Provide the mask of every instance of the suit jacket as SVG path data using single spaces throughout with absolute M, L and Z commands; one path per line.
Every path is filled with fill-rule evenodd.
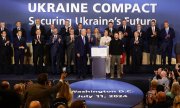
M 147 40 L 147 37 L 145 31 L 141 29 L 139 38 L 141 38 L 143 40 Z M 138 31 L 136 29 L 133 33 L 134 35 L 134 32 Z
M 24 28 L 19 29 L 22 31 L 22 38 L 23 36 L 26 40 L 27 39 L 27 35 L 26 32 Z M 13 37 L 16 38 L 17 36 L 18 29 L 16 28 L 14 28 L 13 31 Z
M 142 39 L 140 38 L 138 38 L 139 43 L 137 44 L 133 42 L 135 42 L 135 38 L 134 38 L 132 39 L 131 40 L 131 44 L 132 52 L 133 54 L 142 53 L 142 48 L 143 44 L 142 43 Z
M 132 31 L 130 26 L 126 26 L 126 30 L 123 29 L 123 26 L 120 26 L 118 29 L 118 31 L 120 31 L 124 33 L 127 32 L 128 34 L 128 36 L 124 36 L 125 38 L 130 39 L 132 38 Z
M 55 41 L 54 36 L 53 34 L 50 39 L 51 50 L 51 54 L 54 55 L 58 53 L 62 52 L 63 46 L 63 41 L 61 36 L 59 35 L 57 35 L 57 39 Z M 61 41 L 60 42 L 57 40 L 61 39 Z
M 42 108 L 50 108 L 51 95 L 54 94 L 56 94 L 60 89 L 62 85 L 62 82 L 58 82 L 56 85 L 51 88 L 48 87 L 44 85 L 38 84 L 34 84 L 32 85 L 26 90 L 25 95 L 26 107 L 24 108 L 29 108 L 29 105 L 31 101 L 35 100 L 40 101 L 40 102 L 42 106 Z
M 74 34 L 78 36 L 82 34 L 81 33 L 80 34 L 79 29 L 76 29 L 74 32 Z
M 3 40 L 2 35 L 0 38 L 0 53 L 1 55 L 0 56 L 3 56 L 1 57 L 9 55 L 10 51 L 9 53 L 11 46 L 11 44 L 10 43 L 5 45 L 6 42 L 9 41 L 10 41 L 8 37 L 6 37 L 6 40 Z
M 81 35 L 79 36 L 75 39 L 75 52 L 76 54 L 79 53 L 81 57 L 82 56 L 86 56 L 86 54 L 89 54 L 89 46 L 88 39 L 85 35 L 85 45 L 81 36 Z
M 87 36 L 89 44 L 89 48 L 93 47 L 91 46 L 96 46 L 96 37 L 94 35 L 90 35 L 90 37 Z
M 168 34 L 166 32 L 165 28 L 161 29 L 161 33 L 160 36 L 163 41 L 163 42 L 167 43 L 171 45 L 173 45 L 173 40 L 175 37 L 175 32 L 173 28 L 169 27 L 169 29 Z M 170 37 L 166 39 L 165 37 L 167 37 L 165 36 L 170 35 Z
M 41 43 L 39 42 L 34 42 L 37 41 L 37 36 L 35 36 L 32 42 L 33 50 L 34 55 L 35 54 L 40 53 L 43 55 L 44 50 L 45 40 L 43 35 L 41 35 L 40 38 Z
M 114 33 L 117 32 L 116 28 L 114 28 L 113 27 L 112 32 L 111 32 L 110 28 L 107 28 L 104 30 L 108 30 L 108 35 L 112 38 L 114 38 Z
M 13 44 L 14 50 L 15 55 L 17 53 L 19 53 L 24 54 L 25 52 L 26 47 L 27 49 L 26 40 L 24 37 L 21 37 L 20 41 L 17 36 L 14 40 Z M 20 45 L 21 46 L 25 47 L 25 49 L 19 49 Z
M 66 41 L 67 50 L 68 49 L 73 49 L 75 46 L 75 39 L 77 38 L 76 34 L 74 37 L 74 41 L 72 43 L 71 40 L 70 36 L 67 36 Z
M 146 34 L 148 38 L 149 44 L 152 45 L 158 45 L 158 42 L 160 38 L 160 31 L 158 27 L 155 27 L 155 31 L 157 34 L 157 36 L 151 37 L 153 35 L 152 28 L 153 27 L 149 27 L 146 32 Z
M 31 29 L 31 35 L 32 37 L 36 36 L 36 28 L 37 30 L 36 25 L 33 25 Z M 41 34 L 45 36 L 46 36 L 46 31 L 44 26 L 42 25 L 40 25 Z
M 66 33 L 66 29 L 65 26 L 60 29 L 60 35 L 62 36 L 63 40 L 67 39 L 65 38 L 70 35 L 69 32 L 69 26 L 67 31 Z

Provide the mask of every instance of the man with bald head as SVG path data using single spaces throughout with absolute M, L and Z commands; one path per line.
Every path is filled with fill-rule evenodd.
M 77 62 L 77 66 L 78 78 L 82 78 L 81 77 L 85 78 L 85 76 L 87 69 L 87 57 L 89 54 L 89 48 L 88 39 L 86 35 L 86 29 L 82 29 L 81 31 L 81 35 L 76 38 L 75 43 L 75 51 Z
M 40 102 L 38 101 L 32 101 L 29 106 L 29 108 L 42 108 Z
M 169 84 L 170 82 L 168 78 L 167 77 L 167 72 L 165 71 L 163 71 L 160 73 L 161 79 L 158 80 L 158 84 L 161 85 L 163 85 L 165 90 L 166 93 L 169 89 Z

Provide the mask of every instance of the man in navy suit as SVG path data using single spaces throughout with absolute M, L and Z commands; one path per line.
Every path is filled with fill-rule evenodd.
M 36 30 L 36 35 L 33 40 L 32 42 L 33 50 L 33 61 L 35 69 L 35 72 L 38 73 L 44 71 L 42 70 L 43 68 L 43 64 L 44 50 L 45 41 L 44 37 L 41 33 L 41 30 L 39 29 Z
M 81 35 L 81 31 L 83 28 L 83 27 L 82 23 L 78 23 L 78 27 L 74 32 L 74 34 L 78 36 Z
M 156 61 L 157 55 L 158 47 L 160 36 L 160 31 L 158 27 L 156 25 L 156 20 L 152 20 L 151 22 L 151 26 L 147 29 L 146 33 L 148 38 L 148 42 L 150 51 L 150 65 L 156 65 Z
M 41 23 L 40 19 L 36 19 L 35 23 L 36 24 L 32 26 L 31 31 L 31 36 L 34 38 L 36 35 L 36 30 L 40 29 L 41 31 L 41 33 L 44 37 L 45 39 L 46 33 L 45 27 L 41 24 Z
M 14 38 L 14 44 L 13 42 L 14 52 L 14 56 L 15 66 L 15 70 L 16 74 L 20 73 L 21 75 L 23 71 L 22 67 L 23 68 L 24 61 L 25 49 L 27 48 L 26 41 L 25 37 L 23 36 L 22 35 L 22 31 L 17 31 L 17 37 Z
M 122 22 L 122 26 L 119 27 L 118 30 L 119 31 L 123 32 L 125 40 L 127 40 L 124 42 L 126 42 L 125 44 L 126 48 L 125 46 L 126 58 L 126 64 L 129 65 L 130 63 L 130 42 L 132 38 L 132 32 L 131 27 L 127 25 L 127 21 L 124 19 Z
M 81 75 L 84 79 L 85 77 L 85 75 L 87 71 L 87 56 L 89 56 L 89 49 L 88 38 L 86 36 L 86 29 L 82 29 L 81 31 L 81 35 L 76 38 L 75 43 L 75 51 L 76 55 L 77 65 L 78 78 L 81 78 Z
M 118 31 L 114 28 L 114 23 L 112 22 L 108 22 L 108 28 L 105 29 L 106 31 L 107 29 L 109 34 L 108 35 L 112 38 L 114 38 L 114 33 Z
M 62 54 L 63 46 L 63 41 L 61 36 L 59 35 L 58 34 L 58 30 L 56 27 L 53 31 L 53 34 L 50 39 L 51 51 L 52 68 L 52 73 L 54 74 L 58 74 L 56 73 L 62 72 L 62 64 L 63 66 L 62 62 L 63 56 L 62 57 L 63 52 Z
M 9 50 L 11 47 L 10 41 L 7 35 L 6 31 L 2 31 L 1 33 L 0 42 L 0 65 L 1 69 L 0 72 L 2 73 L 4 73 L 2 72 L 7 73 L 7 70 L 10 64 L 11 64 L 11 59 L 10 61 L 11 57 L 9 55 L 10 51 L 9 53 L 10 50 Z
M 166 20 L 164 23 L 164 27 L 165 28 L 161 29 L 161 36 L 160 34 L 162 41 L 163 39 L 163 43 L 161 44 L 162 58 L 162 64 L 165 65 L 166 63 L 166 55 L 168 55 L 168 64 L 171 65 L 172 50 L 173 46 L 173 40 L 175 37 L 175 32 L 173 28 L 169 27 L 169 24 Z
M 18 21 L 16 22 L 16 26 L 13 30 L 13 38 L 16 38 L 17 36 L 17 32 L 20 31 L 22 32 L 22 38 L 23 36 L 26 40 L 27 36 L 26 38 L 26 32 L 24 28 L 22 28 L 22 25 L 20 21 Z

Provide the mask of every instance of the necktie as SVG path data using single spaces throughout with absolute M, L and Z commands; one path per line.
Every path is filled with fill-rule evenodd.
M 84 46 L 86 42 L 85 41 L 85 37 L 83 35 L 83 40 Z

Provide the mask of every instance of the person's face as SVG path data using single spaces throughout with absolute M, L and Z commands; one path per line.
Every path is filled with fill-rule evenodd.
M 6 37 L 7 33 L 6 35 L 6 32 L 2 32 L 1 35 L 4 37 Z
M 37 30 L 36 33 L 37 35 L 41 35 L 41 31 L 39 30 Z
M 127 23 L 126 20 L 123 20 L 122 23 L 124 26 L 128 24 Z
M 115 33 L 114 36 L 115 39 L 118 39 L 119 37 L 118 33 Z
M 3 22 L 0 23 L 1 28 L 5 28 L 5 23 Z
M 70 30 L 70 35 L 74 35 L 74 30 Z
M 87 29 L 87 34 L 91 34 L 91 30 L 89 29 Z
M 96 27 L 94 30 L 95 33 L 98 33 L 99 31 L 98 27 L 97 29 Z
M 166 28 L 170 27 L 169 26 L 169 25 L 166 21 L 164 24 L 165 29 Z
M 70 26 L 69 21 L 65 21 L 65 26 L 68 27 Z
M 79 24 L 78 27 L 80 29 L 82 29 L 82 24 Z
M 17 27 L 21 27 L 21 22 L 17 22 L 16 25 Z
M 81 33 L 82 36 L 86 36 L 86 30 L 82 30 Z
M 121 32 L 119 32 L 119 38 L 122 38 L 123 37 L 123 33 Z
M 105 30 L 104 32 L 104 36 L 108 36 L 108 31 Z
M 17 35 L 21 37 L 22 36 L 22 32 L 20 31 L 18 31 Z
M 108 27 L 109 25 L 109 28 L 113 28 L 113 23 L 109 23 Z
M 142 26 L 141 28 L 141 25 L 138 24 L 137 26 L 137 30 L 141 30 Z
M 151 26 L 155 26 L 157 24 L 155 22 L 151 22 Z
M 40 25 L 40 19 L 36 19 L 36 25 Z
M 50 27 L 52 30 L 55 28 L 54 24 L 51 24 Z
M 53 32 L 56 36 L 58 34 L 58 30 L 56 29 L 54 29 Z

